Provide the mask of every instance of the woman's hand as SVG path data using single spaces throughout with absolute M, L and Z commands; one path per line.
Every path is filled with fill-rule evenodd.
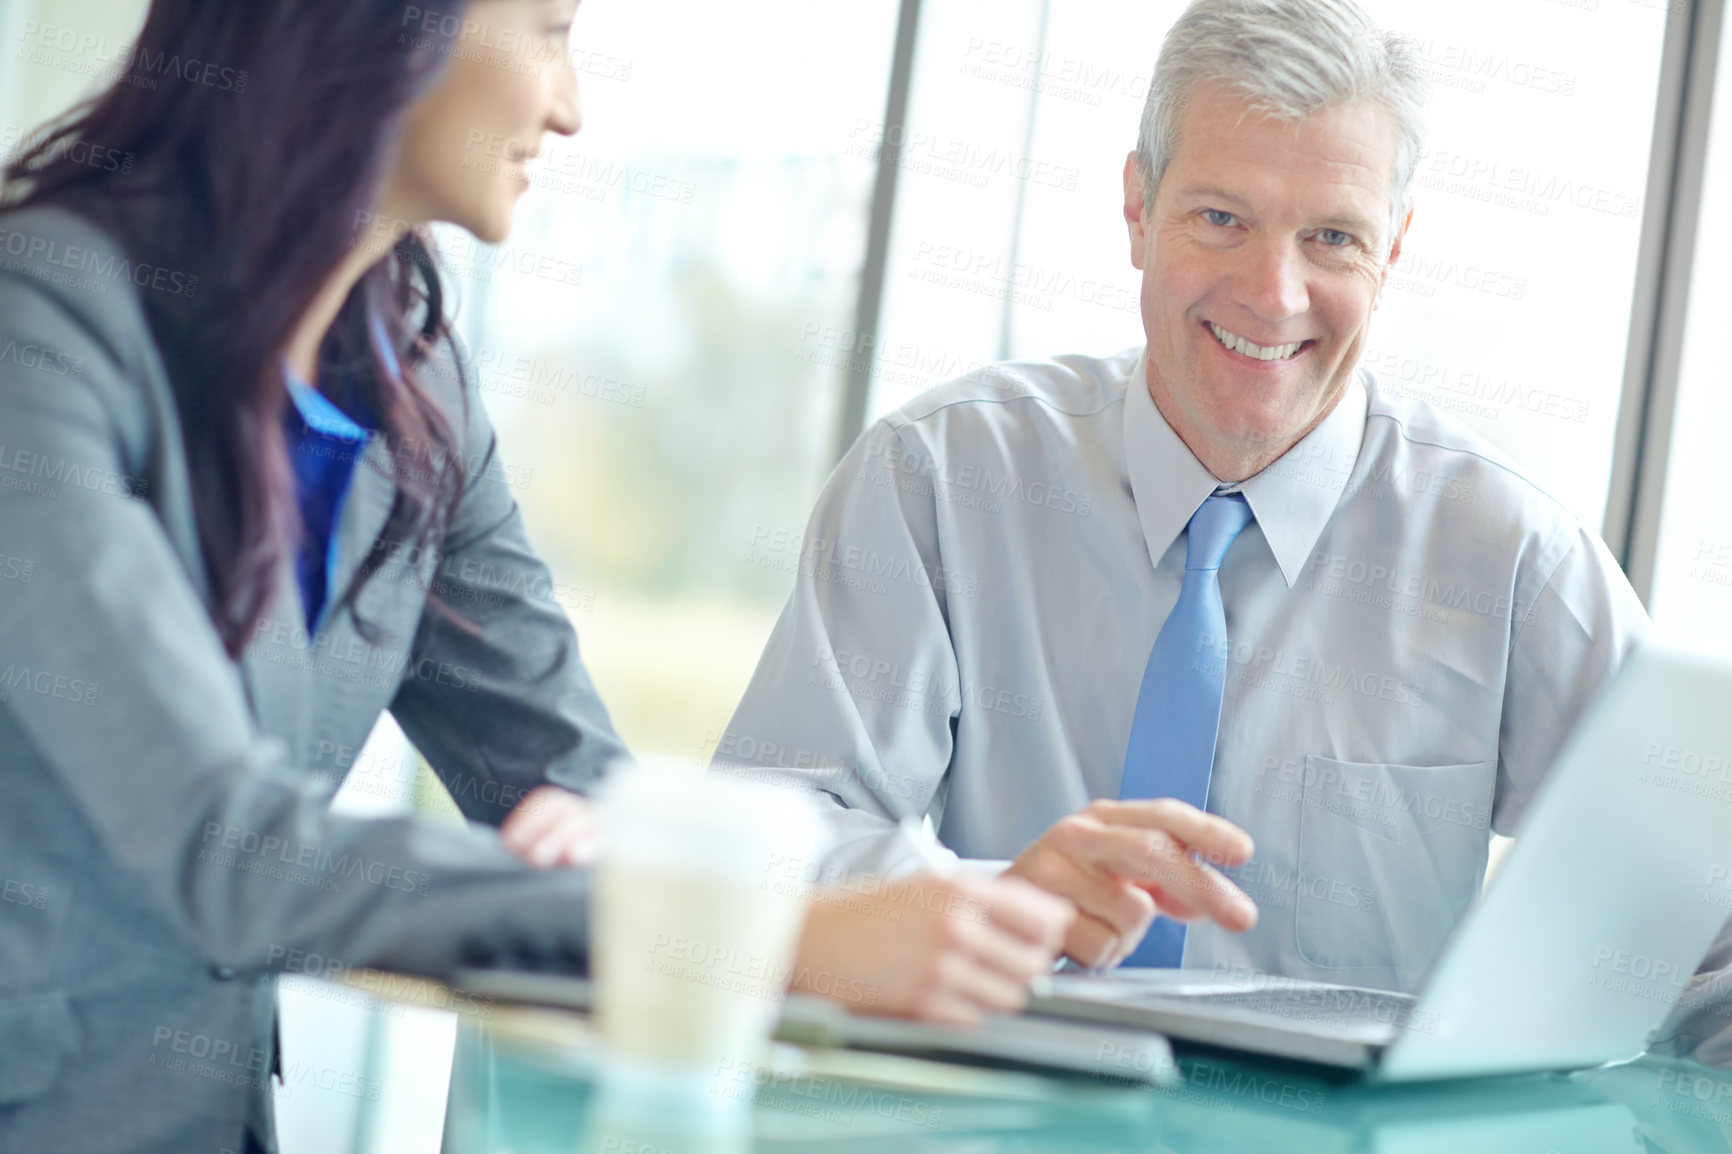
M 1077 915 L 1074 905 L 1021 880 L 919 875 L 888 881 L 864 893 L 842 888 L 815 891 L 801 938 L 791 984 L 793 991 L 830 997 L 853 1011 L 963 1025 L 978 1023 L 988 1013 L 1016 1013 L 1026 1004 L 1031 980 L 1049 972 Z M 505 845 L 536 867 L 593 865 L 599 849 L 599 820 L 595 808 L 577 794 L 552 786 L 535 789 L 500 826 Z
M 889 881 L 865 895 L 838 888 L 815 892 L 793 970 L 792 991 L 831 997 L 853 1011 L 962 1025 L 976 1024 L 988 1013 L 1017 1013 L 1026 1003 L 1032 978 L 1049 973 L 1075 916 L 1074 906 L 1023 881 L 922 875 Z
M 599 818 L 593 806 L 579 795 L 554 786 L 542 786 L 530 793 L 501 824 L 500 831 L 505 845 L 532 865 L 541 868 L 594 865 L 599 850 Z

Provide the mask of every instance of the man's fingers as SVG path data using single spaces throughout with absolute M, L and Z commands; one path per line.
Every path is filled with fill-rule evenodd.
M 1194 921 L 1201 916 L 1197 909 L 1165 892 L 1157 892 L 1153 896 L 1162 914 L 1172 919 L 1184 922 Z
M 1256 909 L 1247 896 L 1217 871 L 1192 857 L 1189 847 L 1158 827 L 1089 823 L 1092 828 L 1079 825 L 1069 837 L 1069 853 L 1095 868 L 1133 882 L 1156 895 L 1213 919 L 1229 929 L 1241 931 L 1256 923 Z
M 1079 916 L 1071 928 L 1065 942 L 1065 953 L 1082 965 L 1092 968 L 1106 967 L 1122 953 L 1128 953 L 1125 937 L 1108 924 L 1090 915 L 1085 914 Z
M 1162 912 L 1182 921 L 1191 921 L 1206 915 L 1231 930 L 1242 932 L 1256 925 L 1258 911 L 1253 901 L 1233 883 L 1207 864 L 1187 860 L 1185 869 L 1173 871 L 1170 876 L 1149 886 Z
M 1074 859 L 1059 853 L 1047 853 L 1032 861 L 1028 880 L 1048 891 L 1069 899 L 1081 913 L 1104 923 L 1113 934 L 1123 938 L 1141 938 L 1156 912 L 1154 902 L 1145 891 L 1121 878 L 1081 865 Z
M 1233 867 L 1248 861 L 1254 852 L 1254 844 L 1249 834 L 1224 818 L 1205 812 L 1172 797 L 1127 801 L 1103 799 L 1091 803 L 1084 812 L 1107 824 L 1129 826 L 1163 831 L 1213 864 Z

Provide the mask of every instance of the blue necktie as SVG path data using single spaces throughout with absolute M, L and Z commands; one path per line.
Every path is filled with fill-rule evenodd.
M 1122 799 L 1173 797 L 1205 810 L 1220 717 L 1226 665 L 1216 654 L 1226 643 L 1226 619 L 1218 581 L 1218 568 L 1230 544 L 1252 519 L 1250 507 L 1236 495 L 1208 497 L 1188 523 L 1186 567 L 1180 596 L 1157 637 L 1143 676 L 1126 757 L 1120 795 Z M 1144 940 L 1123 965 L 1134 967 L 1178 967 L 1182 958 L 1186 924 L 1159 915 Z

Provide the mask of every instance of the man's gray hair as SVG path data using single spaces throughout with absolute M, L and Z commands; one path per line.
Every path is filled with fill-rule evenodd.
M 1378 29 L 1354 0 L 1193 0 L 1167 35 L 1157 62 L 1142 117 L 1137 153 L 1148 204 L 1174 153 L 1181 116 L 1192 90 L 1200 83 L 1223 83 L 1240 91 L 1261 112 L 1297 121 L 1338 103 L 1364 99 L 1382 106 L 1392 115 L 1397 132 L 1397 151 L 1391 186 L 1391 229 L 1386 241 L 1392 244 L 1411 202 L 1412 186 L 1424 145 L 1424 105 L 1427 89 L 1415 46 L 1408 38 Z

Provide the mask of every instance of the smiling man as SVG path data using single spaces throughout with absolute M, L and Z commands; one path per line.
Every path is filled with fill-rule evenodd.
M 1197 0 L 1166 38 L 1123 186 L 1130 259 L 1141 272 L 1145 346 L 1102 359 L 1080 356 L 998 365 L 927 393 L 874 424 L 839 466 L 814 510 L 797 586 L 718 752 L 717 763 L 826 794 L 843 847 L 828 870 L 906 872 L 920 866 L 898 819 L 930 817 L 946 853 L 991 861 L 1078 905 L 1066 950 L 1082 964 L 1220 966 L 1411 991 L 1483 881 L 1491 831 L 1512 832 L 1572 726 L 1647 623 L 1641 605 L 1597 536 L 1475 433 L 1427 406 L 1385 393 L 1358 362 L 1410 219 L 1423 93 L 1415 51 L 1344 0 Z

